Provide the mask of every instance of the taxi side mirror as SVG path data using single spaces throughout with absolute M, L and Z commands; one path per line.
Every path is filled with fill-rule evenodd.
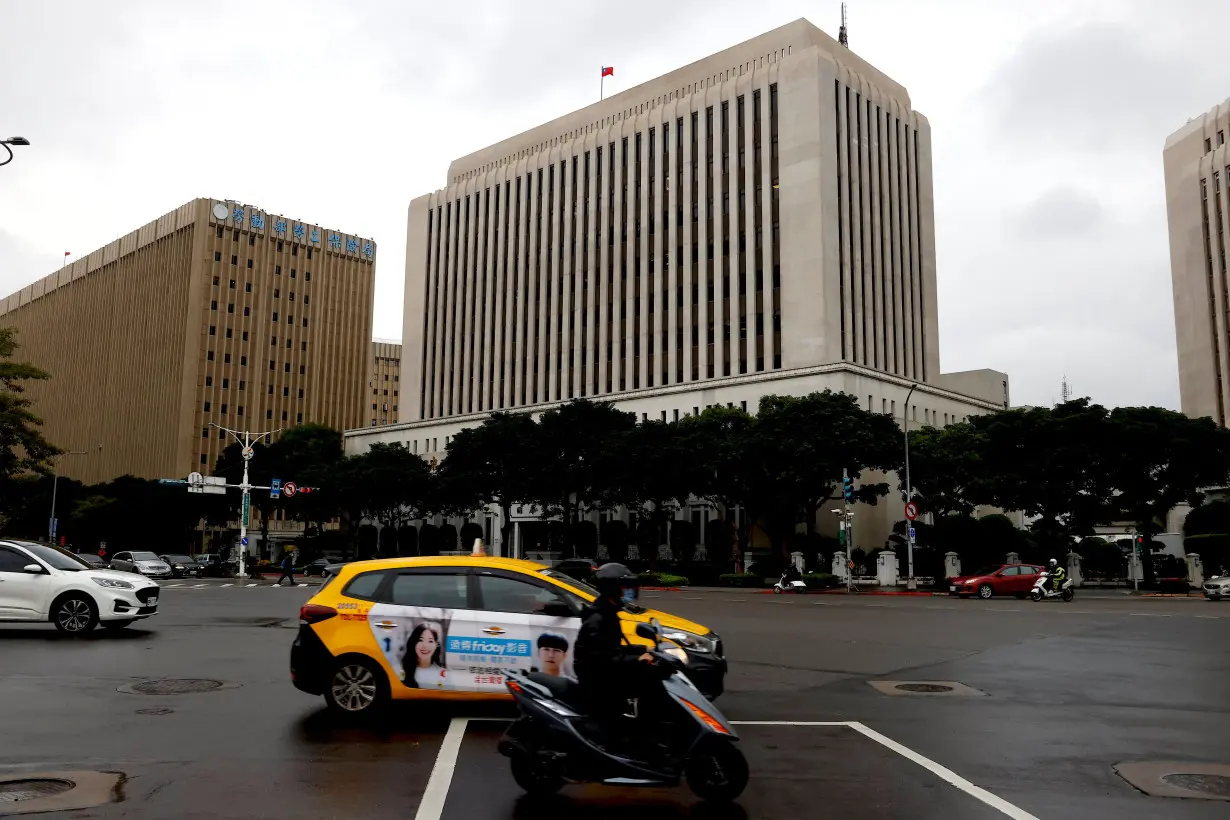
M 576 615 L 572 608 L 564 602 L 557 601 L 545 604 L 542 611 L 542 614 L 549 617 L 572 617 Z

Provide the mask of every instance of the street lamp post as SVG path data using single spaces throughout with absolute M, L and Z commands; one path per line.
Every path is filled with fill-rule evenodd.
M 209 426 L 228 434 L 240 445 L 244 468 L 240 488 L 242 492 L 241 521 L 241 539 L 238 570 L 240 579 L 245 577 L 245 566 L 247 539 L 247 532 L 250 510 L 250 491 L 253 487 L 249 480 L 249 463 L 254 454 L 253 445 L 268 437 L 280 432 L 283 428 L 262 433 L 253 438 L 250 431 L 234 431 L 211 422 Z
M 0 161 L 0 167 L 11 162 L 14 156 L 10 146 L 26 146 L 30 145 L 29 140 L 23 137 L 16 136 L 5 140 L 0 140 L 0 147 L 2 147 L 7 151 L 8 155 L 7 159 Z
M 904 422 L 903 420 L 905 459 L 906 504 L 908 505 L 912 499 L 912 486 L 910 478 L 909 455 L 908 435 L 909 431 L 908 427 L 910 418 L 909 403 L 917 384 L 913 384 L 907 394 L 903 411 Z M 914 574 L 913 549 L 914 543 L 913 532 L 913 522 L 907 519 L 907 547 L 908 565 L 907 590 L 913 590 L 917 589 Z
M 49 523 L 49 542 L 54 545 L 56 536 L 56 508 L 58 488 L 58 482 L 59 474 L 57 461 L 54 471 L 53 486 L 53 495 L 51 505 L 51 513 Z M 88 451 L 69 451 L 58 455 L 79 455 L 88 454 Z

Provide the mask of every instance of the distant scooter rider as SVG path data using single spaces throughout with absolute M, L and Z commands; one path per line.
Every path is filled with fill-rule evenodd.
M 1049 560 L 1049 573 L 1052 584 L 1053 591 L 1057 594 L 1061 592 L 1062 586 L 1067 577 L 1067 573 L 1057 560 L 1053 558 Z
M 638 704 L 643 704 L 652 687 L 660 683 L 662 675 L 652 664 L 654 659 L 643 647 L 630 644 L 624 637 L 619 613 L 624 607 L 625 593 L 634 595 L 640 579 L 626 567 L 616 563 L 607 563 L 596 571 L 593 582 L 600 596 L 584 610 L 575 648 L 574 666 L 586 711 L 615 737 L 621 736 L 626 703 L 631 698 L 638 698 Z

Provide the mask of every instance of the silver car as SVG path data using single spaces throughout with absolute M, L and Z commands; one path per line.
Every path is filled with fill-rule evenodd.
M 1225 599 L 1230 599 L 1230 576 L 1216 576 L 1204 582 L 1203 590 L 1205 597 L 1210 600 L 1217 601 Z
M 163 578 L 168 579 L 172 577 L 172 567 L 152 552 L 146 551 L 127 551 L 116 553 L 112 558 L 109 565 L 109 569 L 139 574 L 151 578 Z

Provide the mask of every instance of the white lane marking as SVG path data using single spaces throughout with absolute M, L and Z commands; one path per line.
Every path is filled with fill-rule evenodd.
M 456 765 L 457 758 L 469 719 L 465 718 L 453 718 L 441 745 L 424 793 L 414 820 L 438 820 L 442 816 Z
M 681 596 L 683 600 L 704 600 L 704 598 L 700 596 Z
M 1201 619 L 1219 619 L 1223 616 L 1213 615 L 1197 615 L 1194 617 Z
M 250 583 L 246 585 L 249 588 L 255 587 L 259 585 L 255 583 Z
M 204 588 L 209 586 L 209 584 L 198 584 L 191 587 L 193 589 L 199 589 Z
M 230 583 L 226 583 L 224 584 L 220 584 L 221 588 L 224 588 L 233 586 L 234 585 Z
M 1134 612 L 1128 614 L 1134 616 L 1157 617 L 1172 617 L 1172 614 L 1154 613 L 1143 613 Z
M 172 584 L 164 585 L 168 588 L 176 588 L 185 586 L 184 584 L 180 583 L 175 583 L 177 584 Z M 163 585 L 159 584 L 161 585 L 159 586 L 165 586 Z
M 847 725 L 860 733 L 925 768 L 945 781 L 1014 820 L 1038 820 L 1038 818 L 982 788 L 977 786 L 938 763 L 925 757 L 858 722 L 849 722 Z
M 749 726 L 786 726 L 809 727 L 844 727 L 852 725 L 848 722 L 840 721 L 730 721 L 730 725 Z

